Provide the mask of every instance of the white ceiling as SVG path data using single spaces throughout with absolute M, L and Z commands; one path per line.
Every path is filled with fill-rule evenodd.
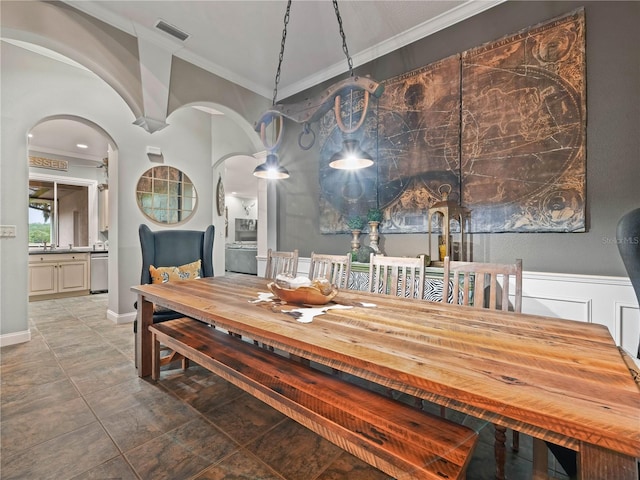
M 30 154 L 50 154 L 59 156 L 70 157 L 78 164 L 94 165 L 102 163 L 103 159 L 107 157 L 107 140 L 102 133 L 91 127 L 77 121 L 68 119 L 55 119 L 41 123 L 31 130 L 28 141 Z M 77 144 L 85 144 L 87 148 L 78 147 Z
M 67 4 L 133 35 L 150 40 L 175 55 L 266 97 L 272 99 L 287 0 L 117 1 L 67 0 Z M 356 67 L 494 6 L 506 0 L 410 0 L 340 0 L 339 7 L 349 52 Z M 348 67 L 332 2 L 328 0 L 293 0 L 291 7 L 277 100 L 282 99 L 347 71 Z M 106 155 L 107 140 L 91 128 L 77 122 L 62 119 L 44 123 L 34 128 L 30 143 L 35 150 L 84 159 L 85 163 L 100 162 Z M 229 163 L 225 187 L 226 192 L 237 191 L 239 196 L 255 196 L 255 183 L 246 181 L 255 165 L 253 158 L 245 158 Z M 154 27 L 159 19 L 189 34 L 189 38 L 182 42 Z M 79 150 L 76 143 L 86 143 L 90 149 Z
M 154 41 L 176 55 L 268 98 L 272 98 L 287 1 L 281 0 L 119 1 L 68 0 L 64 2 L 133 35 Z M 506 0 L 341 0 L 338 4 L 349 51 L 356 67 L 485 10 Z M 285 98 L 348 70 L 334 9 L 330 0 L 293 0 L 291 6 L 278 98 Z M 190 35 L 183 43 L 154 27 L 160 19 Z

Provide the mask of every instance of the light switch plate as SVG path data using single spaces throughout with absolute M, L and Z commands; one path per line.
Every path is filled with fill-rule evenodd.
M 0 225 L 0 238 L 15 238 L 16 236 L 16 226 L 14 225 Z

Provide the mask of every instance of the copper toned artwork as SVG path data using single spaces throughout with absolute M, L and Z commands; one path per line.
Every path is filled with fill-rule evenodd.
M 462 103 L 463 121 L 461 175 L 463 205 L 471 211 L 472 232 L 570 232 L 585 231 L 585 183 L 586 169 L 585 116 L 585 35 L 584 10 L 580 10 L 544 24 L 463 53 L 462 58 Z
M 346 219 L 355 215 L 365 215 L 370 207 L 383 210 L 382 233 L 427 233 L 428 208 L 441 200 L 441 186 L 451 191 L 451 198 L 470 211 L 470 232 L 577 232 L 585 230 L 586 127 L 585 42 L 584 9 L 579 9 L 561 17 L 385 81 L 385 90 L 377 105 L 370 109 L 363 127 L 357 133 L 363 147 L 374 159 L 374 166 L 354 172 L 337 171 L 328 167 L 328 158 L 341 148 L 342 136 L 331 111 L 321 120 L 320 209 L 320 233 L 347 233 Z M 343 100 L 343 113 L 358 121 L 361 110 L 361 97 Z
M 383 233 L 397 233 L 427 232 L 428 210 L 431 205 L 441 199 L 438 189 L 443 185 L 449 185 L 452 199 L 460 199 L 459 181 L 460 83 L 460 57 L 456 55 L 384 82 L 385 91 L 379 102 L 378 116 L 379 160 L 377 164 L 378 184 L 377 192 L 379 208 L 383 210 L 384 220 L 381 226 Z

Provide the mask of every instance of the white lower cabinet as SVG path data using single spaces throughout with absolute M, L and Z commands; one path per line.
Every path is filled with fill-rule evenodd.
M 59 296 L 68 296 L 65 294 L 84 294 L 89 293 L 89 253 L 66 253 L 64 254 L 33 254 L 29 256 L 29 300 Z

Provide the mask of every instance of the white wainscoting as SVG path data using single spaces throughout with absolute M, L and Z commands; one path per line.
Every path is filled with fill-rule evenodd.
M 640 309 L 630 280 L 625 277 L 617 277 L 534 272 L 524 272 L 523 273 L 523 298 L 522 309 L 524 313 L 602 324 L 607 327 L 616 343 L 635 356 L 640 339 Z M 298 275 L 308 275 L 310 259 L 301 257 L 298 266 Z M 266 257 L 258 257 L 258 274 L 264 276 Z M 509 287 L 513 292 L 515 284 Z
M 532 272 L 523 272 L 523 312 L 527 313 L 601 324 L 607 326 L 616 343 L 628 351 L 635 354 L 638 350 L 638 344 L 640 337 L 640 309 L 630 279 L 623 277 L 613 277 Z

